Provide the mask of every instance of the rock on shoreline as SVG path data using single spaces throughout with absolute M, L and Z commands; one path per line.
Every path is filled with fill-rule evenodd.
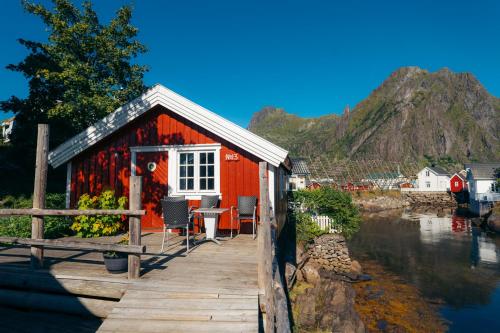
M 316 238 L 314 243 L 305 253 L 299 252 L 297 257 L 299 270 L 297 272 L 297 282 L 291 293 L 291 298 L 295 324 L 299 331 L 314 331 L 318 330 L 334 332 L 359 333 L 366 332 L 365 327 L 355 309 L 355 292 L 350 283 L 345 281 L 355 280 L 361 273 L 361 266 L 355 261 L 351 261 L 344 237 L 334 234 L 327 234 Z

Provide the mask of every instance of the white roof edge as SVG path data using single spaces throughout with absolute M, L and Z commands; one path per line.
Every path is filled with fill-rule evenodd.
M 105 138 L 131 121 L 135 119 L 155 106 L 160 105 L 237 146 L 273 165 L 278 166 L 285 161 L 288 155 L 287 151 L 240 126 L 208 110 L 159 84 L 157 84 L 139 97 L 120 107 L 115 111 L 80 133 L 69 139 L 49 153 L 49 163 L 54 167 L 58 167 Z

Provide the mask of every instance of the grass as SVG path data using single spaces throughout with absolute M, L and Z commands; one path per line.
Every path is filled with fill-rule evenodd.
M 27 238 L 31 237 L 31 216 L 14 216 L 12 217 L 0 217 L 0 236 L 9 237 L 16 237 Z M 70 226 L 72 222 L 68 217 L 57 217 L 49 216 L 44 218 L 44 224 L 45 232 L 44 237 L 48 239 L 60 238 L 71 234 Z M 21 195 L 19 196 L 8 195 L 0 198 L 0 209 L 13 208 L 32 208 L 32 198 Z M 46 208 L 58 209 L 65 208 L 65 198 L 64 194 L 48 193 L 46 199 Z

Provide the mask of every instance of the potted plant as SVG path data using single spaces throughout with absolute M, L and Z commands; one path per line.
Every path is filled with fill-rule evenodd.
M 120 273 L 127 271 L 128 267 L 128 254 L 114 251 L 107 251 L 103 253 L 103 257 L 105 266 L 108 272 L 113 274 Z M 127 233 L 117 244 L 128 244 L 128 235 Z

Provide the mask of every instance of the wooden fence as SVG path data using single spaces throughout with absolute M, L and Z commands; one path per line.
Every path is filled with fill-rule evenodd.
M 146 252 L 146 247 L 141 245 L 141 233 L 140 216 L 145 215 L 145 211 L 141 209 L 141 201 L 142 181 L 141 177 L 130 176 L 129 210 L 73 210 L 45 209 L 48 162 L 49 128 L 47 124 L 39 124 L 38 128 L 33 203 L 33 209 L 6 209 L 0 210 L 0 216 L 32 215 L 32 238 L 0 237 L 0 242 L 31 246 L 31 265 L 34 269 L 43 267 L 44 255 L 44 248 L 56 248 L 98 251 L 112 251 L 128 253 L 128 277 L 133 280 L 140 277 L 140 255 Z M 127 245 L 72 241 L 57 239 L 44 239 L 44 216 L 80 216 L 82 215 L 124 215 L 129 217 L 129 244 Z
M 287 298 L 278 263 L 277 250 L 277 226 L 271 215 L 271 210 L 269 196 L 267 166 L 267 162 L 259 162 L 259 168 L 260 190 L 260 222 L 258 230 L 258 284 L 260 292 L 259 299 L 260 309 L 263 315 L 264 323 L 264 332 L 268 333 L 281 332 L 291 332 Z
M 322 215 L 314 215 L 313 214 L 312 219 L 320 228 L 322 230 L 328 233 L 339 233 L 342 231 L 334 227 L 334 220 L 328 216 Z

